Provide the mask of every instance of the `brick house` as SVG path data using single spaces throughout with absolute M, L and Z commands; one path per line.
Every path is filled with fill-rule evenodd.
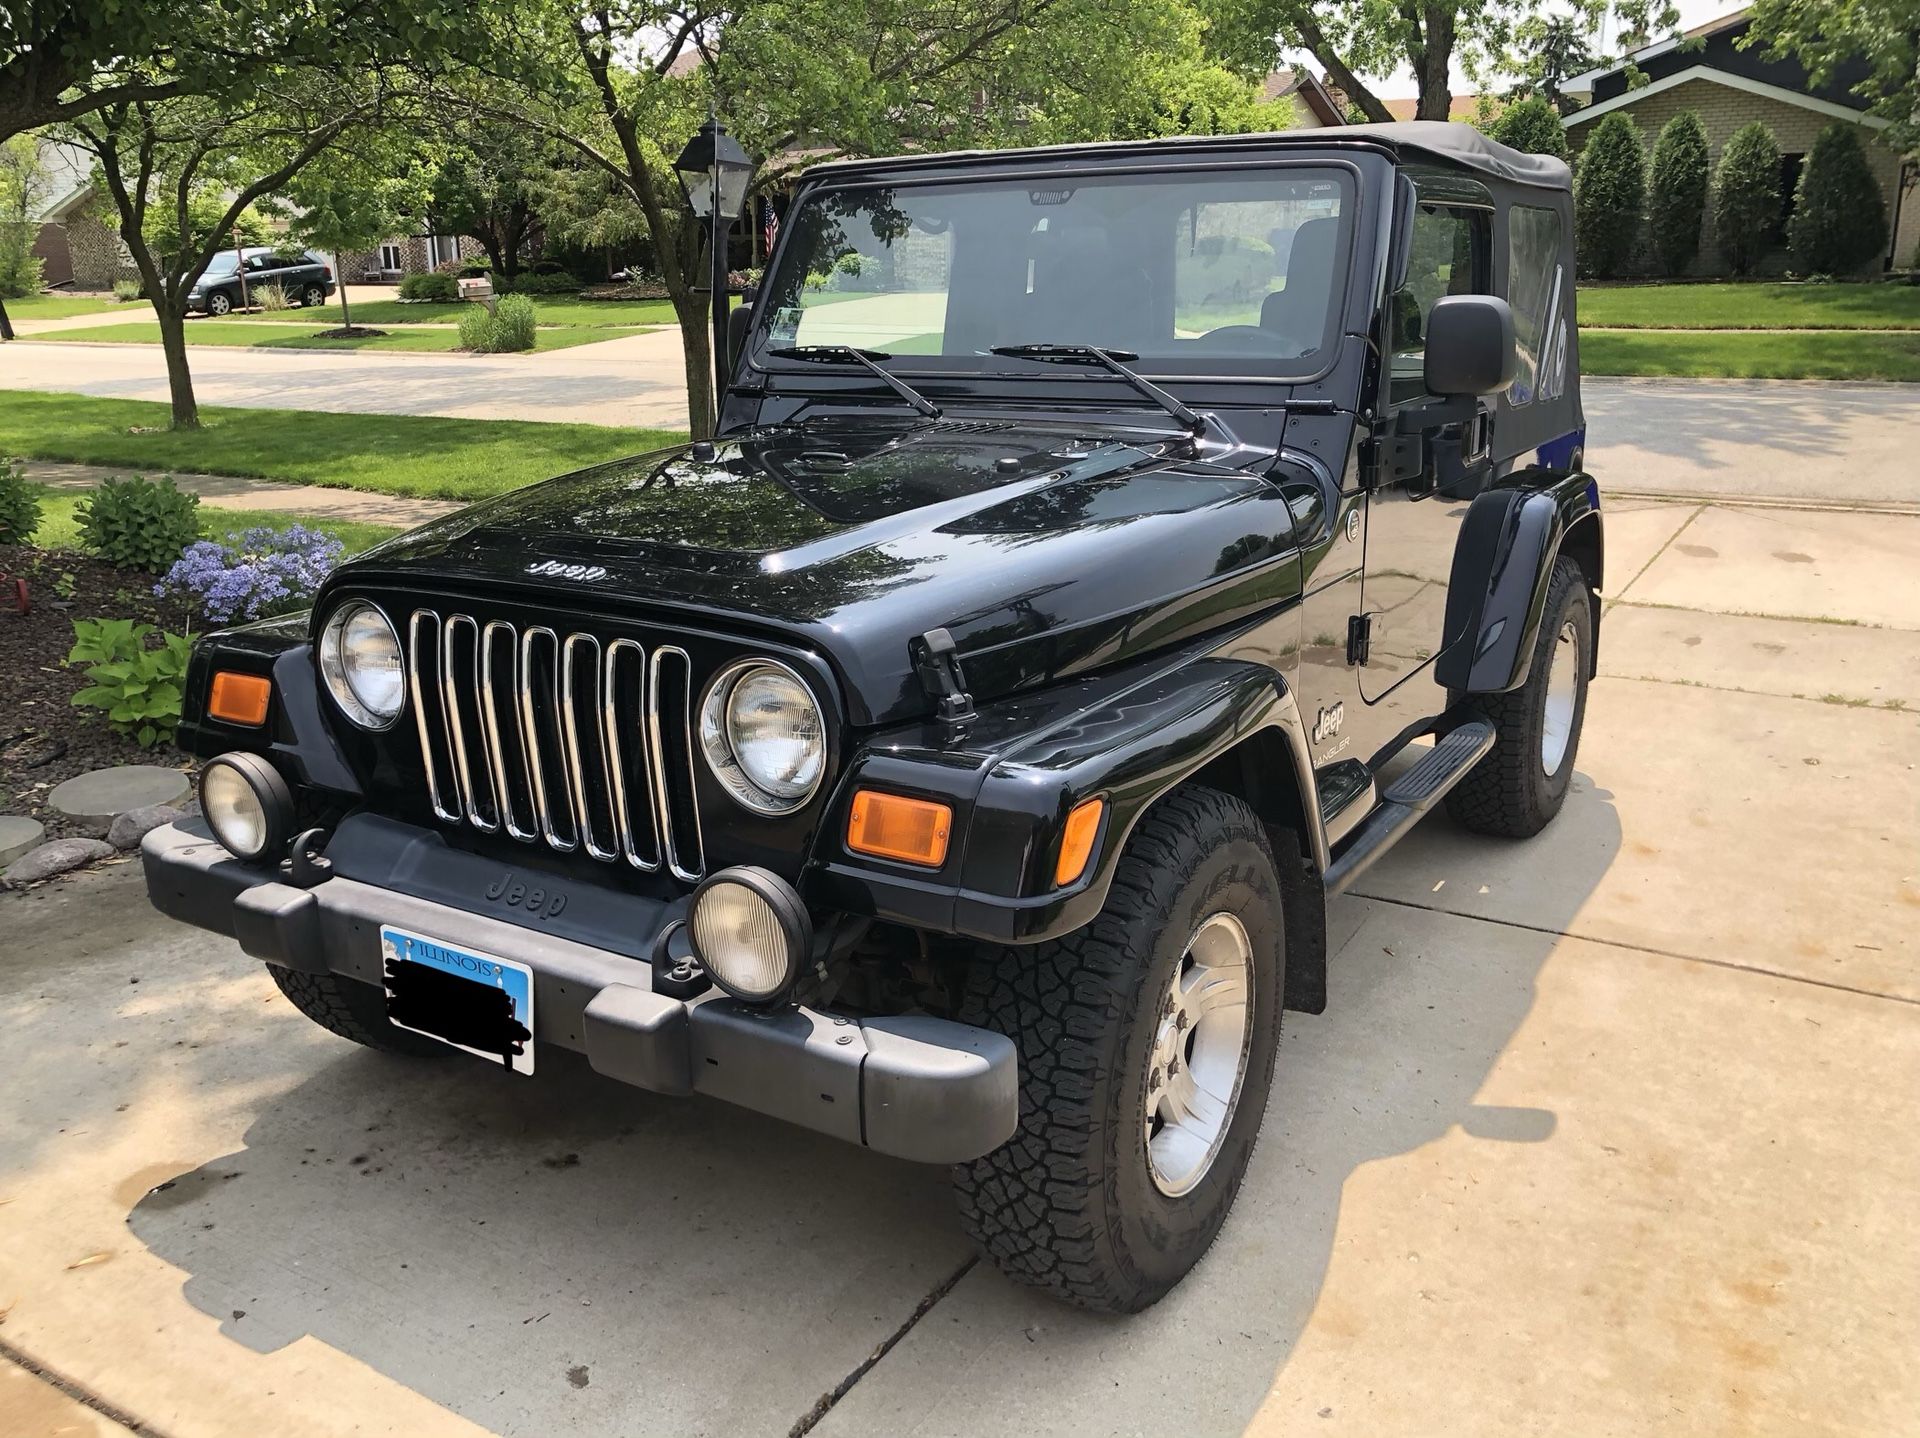
M 463 236 L 421 233 L 392 237 L 369 250 L 340 252 L 338 262 L 342 280 L 347 283 L 394 283 L 410 274 L 432 271 L 447 263 L 458 260 L 475 260 L 485 264 L 485 254 L 477 242 Z
M 1619 110 L 1633 119 L 1650 154 L 1660 129 L 1678 113 L 1691 109 L 1699 115 L 1706 129 L 1710 164 L 1716 164 L 1731 134 L 1756 119 L 1768 124 L 1782 153 L 1782 211 L 1790 207 L 1804 159 L 1818 134 L 1837 119 L 1859 125 L 1864 150 L 1885 200 L 1890 236 L 1885 265 L 1912 262 L 1920 245 L 1920 171 L 1883 139 L 1887 121 L 1865 113 L 1866 102 L 1850 91 L 1865 75 L 1862 67 L 1843 68 L 1830 83 L 1816 86 L 1796 59 L 1768 60 L 1762 47 L 1739 48 L 1749 29 L 1749 14 L 1744 9 L 1696 28 L 1682 37 L 1641 48 L 1622 61 L 1567 81 L 1566 92 L 1587 102 L 1566 119 L 1569 146 L 1578 154 L 1599 118 Z M 1696 274 L 1725 273 L 1714 241 L 1710 199 Z M 1645 76 L 1646 84 L 1629 87 L 1628 63 Z M 1784 250 L 1767 267 L 1776 269 L 1786 264 Z

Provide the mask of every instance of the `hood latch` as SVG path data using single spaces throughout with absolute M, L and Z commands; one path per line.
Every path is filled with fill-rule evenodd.
M 928 696 L 935 701 L 937 717 L 953 726 L 973 719 L 976 713 L 958 656 L 956 643 L 946 628 L 936 628 L 911 641 L 910 650 L 921 683 Z

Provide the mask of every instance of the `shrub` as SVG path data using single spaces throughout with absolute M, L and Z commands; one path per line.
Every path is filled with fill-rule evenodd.
M 460 323 L 460 348 L 478 353 L 524 351 L 534 348 L 536 337 L 536 311 L 531 299 L 513 293 L 499 299 L 491 313 L 483 306 L 472 306 L 462 315 Z
M 158 572 L 168 569 L 187 546 L 198 538 L 198 496 L 181 492 L 169 477 L 156 482 L 137 477 L 105 480 L 75 511 L 85 546 L 116 567 Z
M 1515 103 L 1502 112 L 1493 125 L 1490 136 L 1496 141 L 1527 153 L 1547 154 L 1564 160 L 1568 155 L 1565 127 L 1558 111 L 1544 99 L 1530 98 Z
M 491 352 L 495 325 L 493 316 L 484 305 L 472 304 L 464 308 L 459 321 L 459 336 L 461 349 L 479 353 Z
M 181 716 L 182 685 L 191 647 L 187 636 L 160 633 L 160 648 L 149 648 L 146 641 L 155 628 L 129 620 L 75 620 L 75 642 L 66 663 L 86 666 L 87 685 L 71 697 L 73 707 L 101 710 L 116 731 L 131 736 L 144 748 L 173 735 Z
M 25 544 L 30 542 L 39 522 L 41 503 L 37 489 L 28 484 L 18 461 L 13 459 L 0 459 L 0 544 Z
M 225 541 L 201 540 L 189 545 L 152 592 L 158 597 L 189 596 L 196 598 L 208 617 L 218 623 L 267 617 L 305 607 L 331 569 L 340 561 L 344 547 L 339 540 L 296 523 L 285 529 L 258 527 L 227 535 Z
M 1664 274 L 1684 275 L 1698 255 L 1709 177 L 1706 131 L 1697 113 L 1688 109 L 1674 116 L 1660 131 L 1651 160 L 1648 220 L 1652 248 Z
M 524 272 L 512 278 L 496 273 L 491 277 L 495 292 L 531 295 L 570 295 L 578 293 L 584 286 L 577 277 L 567 273 Z
M 435 272 L 409 274 L 400 282 L 399 297 L 406 300 L 445 301 L 456 301 L 459 297 L 457 280 L 453 275 Z
M 129 303 L 141 300 L 144 296 L 144 288 L 142 282 L 136 279 L 122 278 L 113 282 L 113 296 L 119 303 Z
M 1829 125 L 1816 139 L 1801 174 L 1787 236 L 1796 268 L 1805 273 L 1846 274 L 1861 270 L 1884 255 L 1887 237 L 1887 216 L 1883 198 L 1859 141 L 1857 127 L 1845 121 Z
M 1575 222 L 1577 258 L 1583 273 L 1603 278 L 1621 275 L 1633 257 L 1639 234 L 1645 190 L 1645 155 L 1635 123 L 1623 113 L 1615 112 L 1600 120 L 1580 157 L 1575 185 Z
M 44 275 L 43 260 L 30 251 L 37 236 L 37 227 L 27 223 L 0 221 L 0 298 L 15 299 L 36 295 L 42 290 Z
M 1747 276 L 1777 242 L 1781 200 L 1779 188 L 1781 157 L 1775 138 L 1764 122 L 1754 121 L 1732 134 L 1713 173 L 1712 195 L 1716 246 L 1734 275 Z
M 268 283 L 250 287 L 249 297 L 260 310 L 270 312 L 286 311 L 293 307 L 293 302 L 282 288 L 276 284 Z

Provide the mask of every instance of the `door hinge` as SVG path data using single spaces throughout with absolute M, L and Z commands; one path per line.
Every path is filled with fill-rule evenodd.
M 1369 660 L 1372 616 L 1368 614 L 1350 615 L 1348 627 L 1346 661 L 1349 666 L 1364 666 Z

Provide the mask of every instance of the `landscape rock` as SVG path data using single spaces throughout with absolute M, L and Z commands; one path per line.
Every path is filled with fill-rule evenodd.
M 189 797 L 192 788 L 189 776 L 180 770 L 151 765 L 125 765 L 83 773 L 56 786 L 48 797 L 50 807 L 76 821 L 105 828 L 118 815 L 135 809 L 161 805 L 176 806 Z
M 113 819 L 107 834 L 107 842 L 117 850 L 130 850 L 138 847 L 143 837 L 151 830 L 184 817 L 183 811 L 171 805 L 158 804 L 145 806 L 123 812 Z
M 4 879 L 11 887 L 20 887 L 50 878 L 115 854 L 113 846 L 101 840 L 82 838 L 65 838 L 41 845 L 14 862 L 5 872 Z
M 20 816 L 0 816 L 0 870 L 40 844 L 45 834 L 44 826 L 35 820 Z

